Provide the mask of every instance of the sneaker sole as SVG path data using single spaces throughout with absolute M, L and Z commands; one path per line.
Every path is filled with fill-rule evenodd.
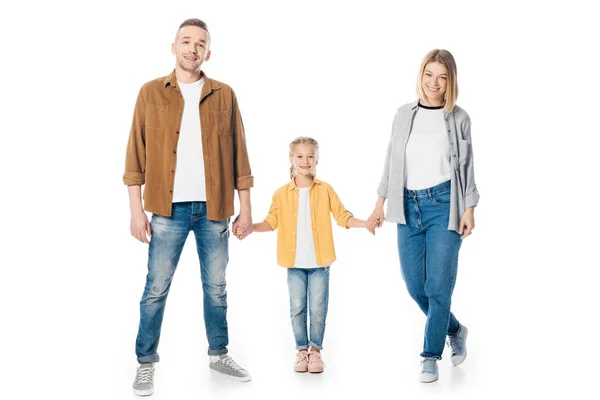
M 251 376 L 243 377 L 237 377 L 217 371 L 213 369 L 210 369 L 211 373 L 218 374 L 218 375 L 223 376 L 235 381 L 242 382 L 247 382 L 252 380 L 252 378 Z
M 133 389 L 134 394 L 138 396 L 149 396 L 153 394 L 154 392 L 153 388 L 151 389 L 145 390 L 141 390 Z
M 438 380 L 438 376 L 434 376 L 422 377 L 421 375 L 420 380 L 420 382 L 425 383 L 430 383 L 434 382 Z
M 451 361 L 454 366 L 458 366 L 464 362 L 467 356 L 467 351 L 466 342 L 468 334 L 468 330 L 465 326 L 464 346 L 464 354 L 463 356 L 451 357 Z

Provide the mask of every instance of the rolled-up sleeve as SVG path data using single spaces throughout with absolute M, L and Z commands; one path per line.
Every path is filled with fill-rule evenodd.
M 346 209 L 337 195 L 333 188 L 329 187 L 328 193 L 329 197 L 330 207 L 331 212 L 338 225 L 347 229 L 349 229 L 347 225 L 348 219 L 354 215 Z
M 129 186 L 134 185 L 144 185 L 145 181 L 146 161 L 146 151 L 144 125 L 145 123 L 145 111 L 144 88 L 142 87 L 139 92 L 134 111 L 133 119 L 129 137 L 126 151 L 125 170 L 123 177 L 124 184 Z
M 277 230 L 276 229 L 278 225 L 278 210 L 279 208 L 278 203 L 278 199 L 277 197 L 278 193 L 275 193 L 272 199 L 272 203 L 269 210 L 268 214 L 264 221 L 270 225 L 273 230 Z
M 232 90 L 232 121 L 234 152 L 234 180 L 235 189 L 239 190 L 252 188 L 254 184 L 254 179 L 251 173 L 251 171 L 245 137 L 245 133 L 240 111 L 238 105 L 237 99 L 234 92 Z

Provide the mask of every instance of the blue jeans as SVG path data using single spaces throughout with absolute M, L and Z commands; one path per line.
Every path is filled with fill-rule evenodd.
M 297 350 L 308 349 L 310 346 L 321 350 L 324 336 L 328 306 L 329 284 L 329 266 L 323 267 L 306 269 L 300 268 L 288 268 L 288 284 L 290 300 L 290 313 L 292 326 Z M 310 314 L 310 340 L 307 331 L 307 302 Z
M 160 357 L 157 352 L 165 306 L 172 279 L 174 274 L 186 240 L 191 229 L 194 233 L 201 269 L 201 277 L 203 289 L 204 319 L 209 348 L 208 355 L 218 355 L 227 353 L 228 337 L 228 330 L 226 318 L 227 305 L 226 282 L 225 275 L 228 257 L 229 218 L 214 222 L 206 218 L 206 202 L 184 202 L 172 204 L 172 215 L 168 217 L 153 215 L 151 222 L 152 235 L 149 246 L 148 270 L 145 288 L 140 304 L 140 321 L 136 344 L 136 353 L 139 363 L 158 362 Z
M 448 229 L 450 205 L 450 183 L 449 181 L 428 189 L 414 191 L 406 189 L 404 208 L 407 225 L 397 224 L 398 246 L 402 275 L 410 295 L 416 302 L 427 317 L 422 357 L 432 357 L 440 359 L 443 351 L 446 335 L 455 335 L 459 329 L 459 323 L 450 310 L 451 300 L 457 273 L 458 255 L 461 244 L 460 234 Z

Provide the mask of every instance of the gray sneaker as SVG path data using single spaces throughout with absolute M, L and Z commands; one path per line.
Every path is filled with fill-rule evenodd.
M 153 380 L 154 368 L 152 363 L 144 363 L 139 366 L 137 370 L 136 377 L 133 384 L 133 390 L 136 395 L 141 396 L 147 396 L 152 395 L 154 391 L 153 386 Z
M 209 364 L 209 368 L 213 371 L 224 375 L 233 380 L 244 382 L 250 381 L 252 379 L 248 371 L 242 368 L 227 354 L 219 355 L 215 360 L 215 357 L 211 357 L 211 360 Z
M 420 378 L 420 382 L 429 383 L 438 380 L 438 373 L 437 358 L 424 358 L 421 362 L 422 366 Z
M 451 348 L 452 352 L 451 357 L 451 362 L 456 366 L 462 364 L 466 358 L 467 354 L 466 341 L 468 330 L 466 326 L 460 325 L 459 331 L 456 335 L 448 336 L 447 344 Z

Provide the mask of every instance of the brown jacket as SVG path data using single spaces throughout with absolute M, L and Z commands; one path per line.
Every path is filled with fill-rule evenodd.
M 138 95 L 126 153 L 125 171 L 123 178 L 125 185 L 144 185 L 144 209 L 157 215 L 170 216 L 172 203 L 179 131 L 181 125 L 184 102 L 173 70 L 170 75 L 153 80 L 143 85 Z M 201 131 L 207 195 L 207 217 L 211 220 L 220 220 L 234 215 L 234 189 L 248 189 L 254 185 L 248 158 L 243 125 L 235 94 L 229 85 L 207 78 L 202 71 L 205 80 L 202 90 L 199 107 L 200 107 Z

